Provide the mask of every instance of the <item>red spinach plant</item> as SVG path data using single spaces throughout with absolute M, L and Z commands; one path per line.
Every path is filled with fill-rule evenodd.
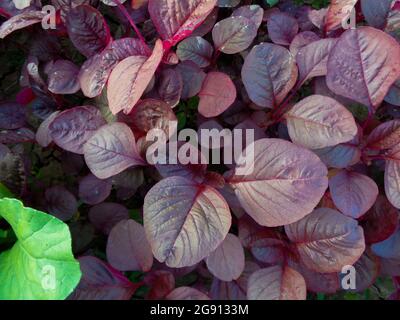
M 389 296 L 391 277 L 400 276 L 400 230 L 398 225 L 400 202 L 400 2 L 391 0 L 333 0 L 325 7 L 317 9 L 301 1 L 195 0 L 62 0 L 40 1 L 5 0 L 0 2 L 2 55 L 0 122 L 0 179 L 7 196 L 22 199 L 26 205 L 45 211 L 68 224 L 72 239 L 73 253 L 78 256 L 82 277 L 59 297 L 74 299 L 294 299 L 342 297 L 350 294 L 360 298 Z M 150 165 L 144 156 L 150 147 L 145 134 L 156 128 L 169 133 L 171 121 L 178 121 L 178 128 L 254 129 L 254 170 L 240 171 L 238 165 L 174 164 Z M 22 281 L 18 291 L 0 290 L 4 298 L 47 298 L 32 290 L 26 290 L 23 279 L 35 277 L 34 271 L 21 269 L 16 276 Z M 9 225 L 3 220 L 0 224 L 0 249 L 7 250 L 16 241 Z M 348 265 L 355 269 L 355 287 L 343 287 Z M 48 242 L 45 234 L 33 250 L 40 256 Z M 41 9 L 51 4 L 56 16 Z M 0 212 L 11 207 L 0 206 Z

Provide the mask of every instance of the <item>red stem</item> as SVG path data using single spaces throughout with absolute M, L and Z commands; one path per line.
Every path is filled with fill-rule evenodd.
M 138 37 L 140 41 L 141 41 L 145 48 L 147 48 L 150 53 L 151 51 L 147 45 L 145 40 L 140 31 L 135 24 L 132 18 L 126 9 L 119 0 L 113 0 L 117 5 L 130 24 L 134 30 Z
M 368 118 L 365 121 L 362 127 L 363 132 L 366 128 L 367 128 L 371 121 L 373 116 L 373 113 L 369 110 L 368 114 Z
M 296 95 L 297 91 L 301 86 L 301 84 L 297 84 L 295 88 L 293 88 L 291 92 L 282 102 L 272 113 L 272 119 L 276 120 L 273 122 L 276 123 L 280 121 L 284 113 L 282 111 L 290 102 L 292 98 Z

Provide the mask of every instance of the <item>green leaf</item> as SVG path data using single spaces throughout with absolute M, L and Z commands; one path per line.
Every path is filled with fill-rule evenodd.
M 0 199 L 2 198 L 9 197 L 13 197 L 13 195 L 6 186 L 4 186 L 0 181 Z
M 18 199 L 2 198 L 0 202 L 0 214 L 11 226 L 18 240 L 11 249 L 0 254 L 0 300 L 44 300 L 48 299 L 55 300 L 66 299 L 79 282 L 81 273 L 78 261 L 74 259 L 71 247 L 71 238 L 68 226 L 56 218 L 40 211 L 25 207 Z
M 7 231 L 0 229 L 0 240 L 8 237 L 8 231 Z
M 184 129 L 186 125 L 186 116 L 184 112 L 180 112 L 176 115 L 178 122 L 178 128 L 176 129 L 180 130 Z
M 280 0 L 266 0 L 266 1 L 271 7 L 276 5 L 279 1 Z

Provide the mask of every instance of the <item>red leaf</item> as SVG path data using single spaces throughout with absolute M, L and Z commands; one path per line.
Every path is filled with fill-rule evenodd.
M 203 83 L 202 88 L 199 94 L 200 100 L 198 110 L 199 108 L 199 113 L 205 117 L 209 118 L 218 116 L 226 110 L 233 104 L 236 99 L 236 88 L 230 77 L 223 73 L 219 72 L 209 72 Z
M 239 167 L 234 171 L 241 170 L 240 174 L 234 175 L 228 179 L 229 184 L 233 187 L 238 198 L 246 212 L 261 225 L 272 227 L 285 225 L 299 220 L 309 214 L 315 207 L 321 199 L 328 185 L 327 170 L 325 166 L 316 155 L 309 151 L 283 140 L 277 139 L 261 139 L 254 142 L 254 168 Z M 250 148 L 244 153 L 249 154 Z M 238 163 L 243 162 L 239 159 Z
M 164 41 L 165 39 L 164 46 L 166 51 L 183 39 L 189 37 L 192 33 L 207 17 L 216 5 L 217 0 L 149 0 L 148 9 L 152 20 L 159 34 Z
M 400 76 L 400 45 L 389 35 L 379 30 L 369 27 L 360 27 L 356 29 L 347 30 L 339 39 L 335 47 L 332 50 L 328 62 L 327 84 L 330 89 L 335 93 L 354 100 L 367 106 L 372 110 L 378 108 L 392 85 Z
M 182 267 L 194 265 L 206 257 L 220 245 L 228 233 L 231 223 L 231 217 L 228 205 L 219 193 L 211 187 L 199 185 L 185 178 L 179 177 L 171 177 L 163 180 L 157 184 L 147 193 L 144 203 L 144 227 L 155 258 L 171 267 Z
M 374 181 L 367 176 L 352 171 L 342 170 L 330 179 L 329 184 L 331 195 L 334 203 L 339 210 L 344 214 L 355 219 L 359 218 L 363 215 L 372 207 L 376 200 L 379 193 L 378 187 Z
M 298 222 L 285 226 L 285 230 L 288 237 L 295 245 L 301 258 L 301 262 L 306 266 L 311 269 L 318 272 L 325 273 L 337 272 L 341 271 L 343 266 L 348 265 L 353 265 L 360 257 L 365 249 L 365 242 L 362 228 L 358 226 L 357 221 L 343 215 L 335 210 L 326 208 L 319 208 Z
M 247 296 L 249 300 L 305 300 L 307 292 L 305 280 L 302 275 L 290 267 L 284 266 L 275 266 L 258 270 L 251 275 L 248 282 Z
M 111 231 L 108 238 L 106 251 L 108 262 L 115 268 L 121 271 L 141 271 L 146 272 L 151 269 L 153 262 L 153 257 L 150 246 L 147 240 L 143 226 L 133 220 L 122 220 L 115 225 Z
M 66 19 L 66 25 L 69 36 L 74 45 L 81 53 L 87 57 L 90 57 L 98 52 L 103 50 L 108 44 L 111 38 L 108 26 L 100 12 L 94 8 L 88 5 L 80 5 L 69 10 Z
M 150 57 L 140 56 L 131 56 L 119 62 L 110 75 L 107 88 L 107 92 L 109 107 L 112 113 L 116 114 L 123 110 L 127 115 L 139 100 L 146 89 L 161 61 L 163 54 L 162 43 L 158 40 Z

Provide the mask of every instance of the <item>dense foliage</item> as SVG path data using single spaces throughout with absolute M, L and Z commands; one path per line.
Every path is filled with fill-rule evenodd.
M 400 1 L 396 0 L 131 0 L 5 0 L 0 2 L 0 220 L 0 284 L 0 299 L 342 299 L 397 299 L 400 293 L 400 108 Z M 151 164 L 146 156 L 152 145 L 145 137 L 154 129 L 164 132 L 172 145 L 171 124 L 176 120 L 178 129 L 252 129 L 257 140 L 231 164 Z M 348 274 L 349 266 L 355 266 L 355 287 L 344 287 Z M 196 154 L 198 147 L 181 142 L 179 152 Z M 248 149 L 254 152 L 253 168 L 243 167 Z

